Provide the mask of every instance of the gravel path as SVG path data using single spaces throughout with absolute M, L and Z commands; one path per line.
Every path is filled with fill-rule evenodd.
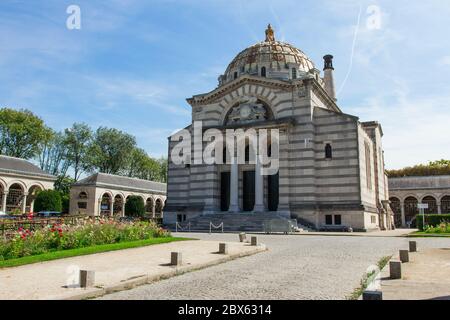
M 408 239 L 404 238 L 337 236 L 303 236 L 259 235 L 259 241 L 268 245 L 269 251 L 198 271 L 186 274 L 152 284 L 105 296 L 101 299 L 245 299 L 345 299 L 358 285 L 367 268 L 384 256 L 390 255 L 399 249 L 408 247 Z M 238 235 L 224 234 L 178 234 L 184 236 L 213 240 L 236 241 Z M 450 239 L 417 239 L 419 248 L 429 247 L 436 248 L 450 247 Z

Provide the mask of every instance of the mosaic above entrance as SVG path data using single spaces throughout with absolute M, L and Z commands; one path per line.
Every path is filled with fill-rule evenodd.
M 268 115 L 266 107 L 255 97 L 244 97 L 237 105 L 232 108 L 228 116 L 226 123 L 228 125 L 239 124 L 243 124 L 260 121 L 266 120 L 268 119 Z

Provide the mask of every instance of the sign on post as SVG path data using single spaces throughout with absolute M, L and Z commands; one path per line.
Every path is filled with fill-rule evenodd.
M 429 205 L 427 204 L 419 203 L 418 206 L 419 209 L 428 209 L 429 207 Z

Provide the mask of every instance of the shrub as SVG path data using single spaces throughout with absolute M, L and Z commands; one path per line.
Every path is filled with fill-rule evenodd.
M 450 222 L 450 214 L 440 214 L 442 215 L 434 214 L 426 214 L 425 217 L 425 225 L 429 227 L 436 227 L 440 225 L 441 223 L 446 222 Z M 416 218 L 416 223 L 418 228 L 422 231 L 424 230 L 423 225 L 423 215 L 417 215 Z
M 444 222 L 439 225 L 435 227 L 426 227 L 425 229 L 425 233 L 435 234 L 439 234 L 446 233 L 450 234 L 450 224 L 446 222 Z
M 130 196 L 127 201 L 125 207 L 125 214 L 128 216 L 140 217 L 144 216 L 145 212 L 145 206 L 144 202 L 142 198 L 138 196 Z
M 170 236 L 169 232 L 159 227 L 153 222 L 118 222 L 112 219 L 101 219 L 97 221 L 88 218 L 77 225 L 71 226 L 62 224 L 50 225 L 36 231 L 32 231 L 21 228 L 13 234 L 12 238 L 8 240 L 0 240 L 0 261 L 40 254 L 55 251 L 81 248 L 91 246 L 143 240 Z
M 61 196 L 59 192 L 54 190 L 46 190 L 38 193 L 35 200 L 34 209 L 35 212 L 46 211 L 52 211 L 61 212 L 62 210 L 62 201 Z

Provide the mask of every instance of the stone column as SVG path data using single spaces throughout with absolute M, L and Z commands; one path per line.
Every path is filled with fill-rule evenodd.
M 156 201 L 152 201 L 152 217 L 155 218 L 156 218 Z
M 26 212 L 26 206 L 27 198 L 28 194 L 26 193 L 25 192 L 22 200 L 22 209 L 21 207 L 22 214 L 25 214 Z
M 401 201 L 400 206 L 401 204 L 401 214 L 402 226 L 405 227 L 406 227 L 405 209 L 404 202 L 405 201 Z
M 101 208 L 102 198 L 99 198 L 98 201 L 97 212 L 97 216 L 100 216 L 101 214 Z
M 123 200 L 122 207 L 122 217 L 125 217 L 125 210 L 126 200 Z
M 258 213 L 264 212 L 265 209 L 264 204 L 264 187 L 263 183 L 264 181 L 263 176 L 261 173 L 261 163 L 259 157 L 259 155 L 256 156 L 255 173 L 255 204 L 253 212 Z
M 113 217 L 114 215 L 114 209 L 115 199 L 113 198 L 110 202 L 110 217 Z
M 233 213 L 237 213 L 240 212 L 239 203 L 239 199 L 238 194 L 239 186 L 238 171 L 239 173 L 237 159 L 235 156 L 232 160 L 231 168 L 230 181 L 230 201 L 229 212 Z
M 441 202 L 437 203 L 437 208 L 438 214 L 442 214 L 441 203 L 439 203 Z
M 2 208 L 1 212 L 2 210 L 5 214 L 6 212 L 7 207 L 6 209 L 7 202 L 8 192 L 4 192 L 3 195 L 2 204 Z

